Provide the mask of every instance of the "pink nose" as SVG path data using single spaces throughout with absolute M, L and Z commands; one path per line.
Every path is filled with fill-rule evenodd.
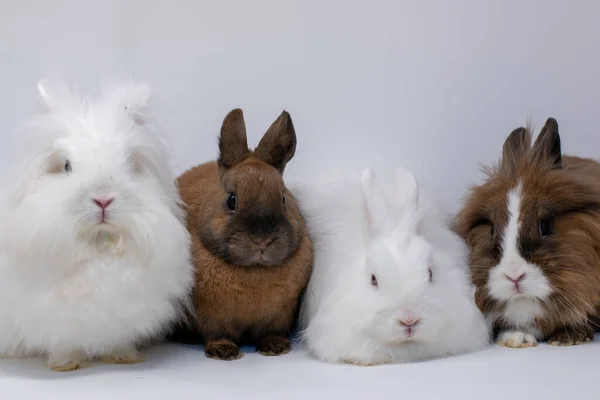
M 399 321 L 402 326 L 411 327 L 415 325 L 419 322 L 419 319 L 409 318 L 405 319 L 400 319 L 400 321 Z
M 255 239 L 253 240 L 256 245 L 262 250 L 264 250 L 276 239 L 272 238 L 267 238 L 263 239 Z
M 525 278 L 526 273 L 523 273 L 514 278 L 510 276 L 505 274 L 505 277 L 509 280 L 516 284 L 517 284 L 522 280 Z
M 94 198 L 93 200 L 95 204 L 99 207 L 104 210 L 105 209 L 112 203 L 114 199 L 110 198 L 111 199 L 98 199 Z

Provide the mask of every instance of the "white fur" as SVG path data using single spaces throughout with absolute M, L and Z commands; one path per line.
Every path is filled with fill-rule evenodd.
M 519 348 L 522 347 L 529 347 L 534 346 L 538 343 L 534 335 L 524 332 L 519 331 L 505 330 L 499 334 L 498 342 L 504 346 Z
M 512 326 L 534 336 L 540 336 L 534 324 L 536 318 L 541 317 L 544 312 L 541 302 L 551 294 L 551 285 L 539 267 L 526 261 L 519 252 L 518 245 L 519 234 L 521 223 L 520 211 L 521 197 L 521 188 L 518 184 L 513 190 L 509 191 L 507 197 L 508 223 L 501 237 L 502 257 L 498 265 L 489 270 L 489 293 L 492 298 L 506 302 L 506 306 L 503 313 L 497 316 Z M 524 276 L 519 282 L 518 291 L 516 286 L 509 278 L 516 279 L 520 276 Z
M 364 172 L 360 183 L 353 179 L 342 179 L 296 187 L 295 193 L 304 212 L 315 244 L 315 262 L 313 272 L 301 310 L 300 322 L 303 340 L 311 353 L 325 362 L 344 362 L 367 365 L 395 362 L 407 362 L 474 351 L 489 345 L 489 326 L 474 303 L 474 291 L 468 275 L 466 244 L 448 228 L 448 218 L 419 188 L 411 173 L 401 167 L 385 186 L 390 189 L 387 193 L 380 187 L 371 169 Z M 419 320 L 410 339 L 399 321 L 408 317 Z M 371 273 L 376 275 L 379 287 L 371 286 Z M 433 280 L 429 282 L 429 267 L 433 273 Z
M 94 357 L 135 357 L 137 345 L 162 335 L 179 314 L 193 283 L 193 271 L 189 255 L 190 237 L 185 227 L 174 174 L 169 164 L 165 146 L 150 108 L 150 90 L 149 86 L 130 83 L 107 90 L 99 99 L 82 99 L 64 85 L 52 86 L 40 81 L 39 89 L 43 110 L 28 126 L 31 134 L 27 157 L 11 174 L 13 179 L 2 199 L 0 228 L 0 356 L 46 355 L 52 368 L 71 369 Z M 108 223 L 99 225 L 101 213 L 92 198 L 115 198 L 107 209 Z M 68 159 L 73 170 L 69 174 L 63 168 Z

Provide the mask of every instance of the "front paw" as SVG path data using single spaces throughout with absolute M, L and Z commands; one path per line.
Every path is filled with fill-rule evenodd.
M 110 354 L 101 357 L 101 359 L 104 363 L 117 364 L 133 364 L 143 362 L 144 360 L 143 358 L 137 350 L 133 348 L 129 349 L 126 349 L 115 351 Z
M 537 342 L 536 338 L 532 335 L 524 332 L 516 331 L 504 331 L 499 334 L 497 343 L 501 346 L 511 348 L 524 348 L 533 347 L 537 346 Z
M 347 364 L 355 366 L 368 367 L 376 366 L 384 364 L 384 363 L 371 362 L 362 360 L 354 359 L 344 359 L 340 362 Z
M 48 364 L 49 368 L 55 371 L 60 372 L 65 372 L 72 371 L 88 367 L 89 363 L 86 357 L 82 352 L 76 351 L 70 351 L 72 352 L 58 353 L 50 353 L 48 360 Z
M 280 336 L 271 336 L 260 339 L 260 340 L 257 346 L 257 351 L 261 354 L 265 356 L 277 356 L 289 353 L 292 349 L 290 340 L 286 337 Z
M 591 328 L 587 327 L 574 328 L 572 327 L 568 327 L 559 329 L 552 334 L 547 341 L 548 344 L 552 346 L 566 346 L 579 345 L 591 342 L 594 337 L 594 332 Z
M 220 340 L 208 341 L 205 347 L 205 353 L 206 357 L 218 360 L 223 360 L 227 361 L 236 360 L 242 358 L 243 354 L 235 343 L 227 339 L 218 339 Z

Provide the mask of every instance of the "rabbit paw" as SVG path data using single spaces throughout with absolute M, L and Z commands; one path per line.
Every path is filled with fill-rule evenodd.
M 260 339 L 260 340 L 257 346 L 257 351 L 261 354 L 265 356 L 277 356 L 289 353 L 291 350 L 291 344 L 290 340 L 286 337 L 278 336 L 270 336 Z
M 205 348 L 205 353 L 206 357 L 218 360 L 223 360 L 227 361 L 236 360 L 242 358 L 243 354 L 237 345 L 231 341 L 227 339 L 218 339 L 220 340 L 208 341 Z
M 591 342 L 594 337 L 594 331 L 588 327 L 582 327 L 578 328 L 570 327 L 562 328 L 554 332 L 547 341 L 548 344 L 552 346 L 566 346 L 579 345 Z
M 343 362 L 343 363 L 355 366 L 368 367 L 377 366 L 382 364 L 375 362 L 373 362 L 363 361 L 355 359 L 345 359 L 341 361 Z
M 72 352 L 58 353 L 50 353 L 48 360 L 48 364 L 49 368 L 55 371 L 59 372 L 63 372 L 72 371 L 84 368 L 89 366 L 87 358 L 82 352 L 78 351 L 70 351 Z
M 501 346 L 511 348 L 522 348 L 535 347 L 537 346 L 537 342 L 536 338 L 532 335 L 524 332 L 516 331 L 504 331 L 499 334 L 498 340 L 498 344 Z
M 143 362 L 144 360 L 140 353 L 134 348 L 133 348 L 116 351 L 108 355 L 102 356 L 101 359 L 104 363 L 117 364 L 133 364 Z

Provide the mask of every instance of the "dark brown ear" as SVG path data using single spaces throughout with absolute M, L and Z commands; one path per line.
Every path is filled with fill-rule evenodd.
M 543 162 L 549 160 L 553 162 L 555 168 L 560 168 L 561 166 L 562 160 L 559 130 L 557 121 L 553 118 L 548 118 L 545 124 L 535 142 L 533 147 L 535 160 Z
M 501 165 L 502 169 L 512 172 L 516 171 L 523 156 L 529 149 L 531 145 L 531 134 L 526 128 L 520 127 L 511 132 L 505 141 L 503 147 Z
M 282 173 L 289 160 L 294 156 L 296 147 L 296 138 L 295 131 L 291 117 L 288 112 L 283 111 L 281 115 L 277 118 L 269 128 L 259 143 L 255 151 L 255 155 L 260 159 L 276 168 Z
M 218 165 L 222 168 L 229 168 L 246 158 L 249 152 L 247 141 L 246 129 L 242 109 L 234 109 L 226 116 L 223 122 L 219 139 L 219 152 Z

